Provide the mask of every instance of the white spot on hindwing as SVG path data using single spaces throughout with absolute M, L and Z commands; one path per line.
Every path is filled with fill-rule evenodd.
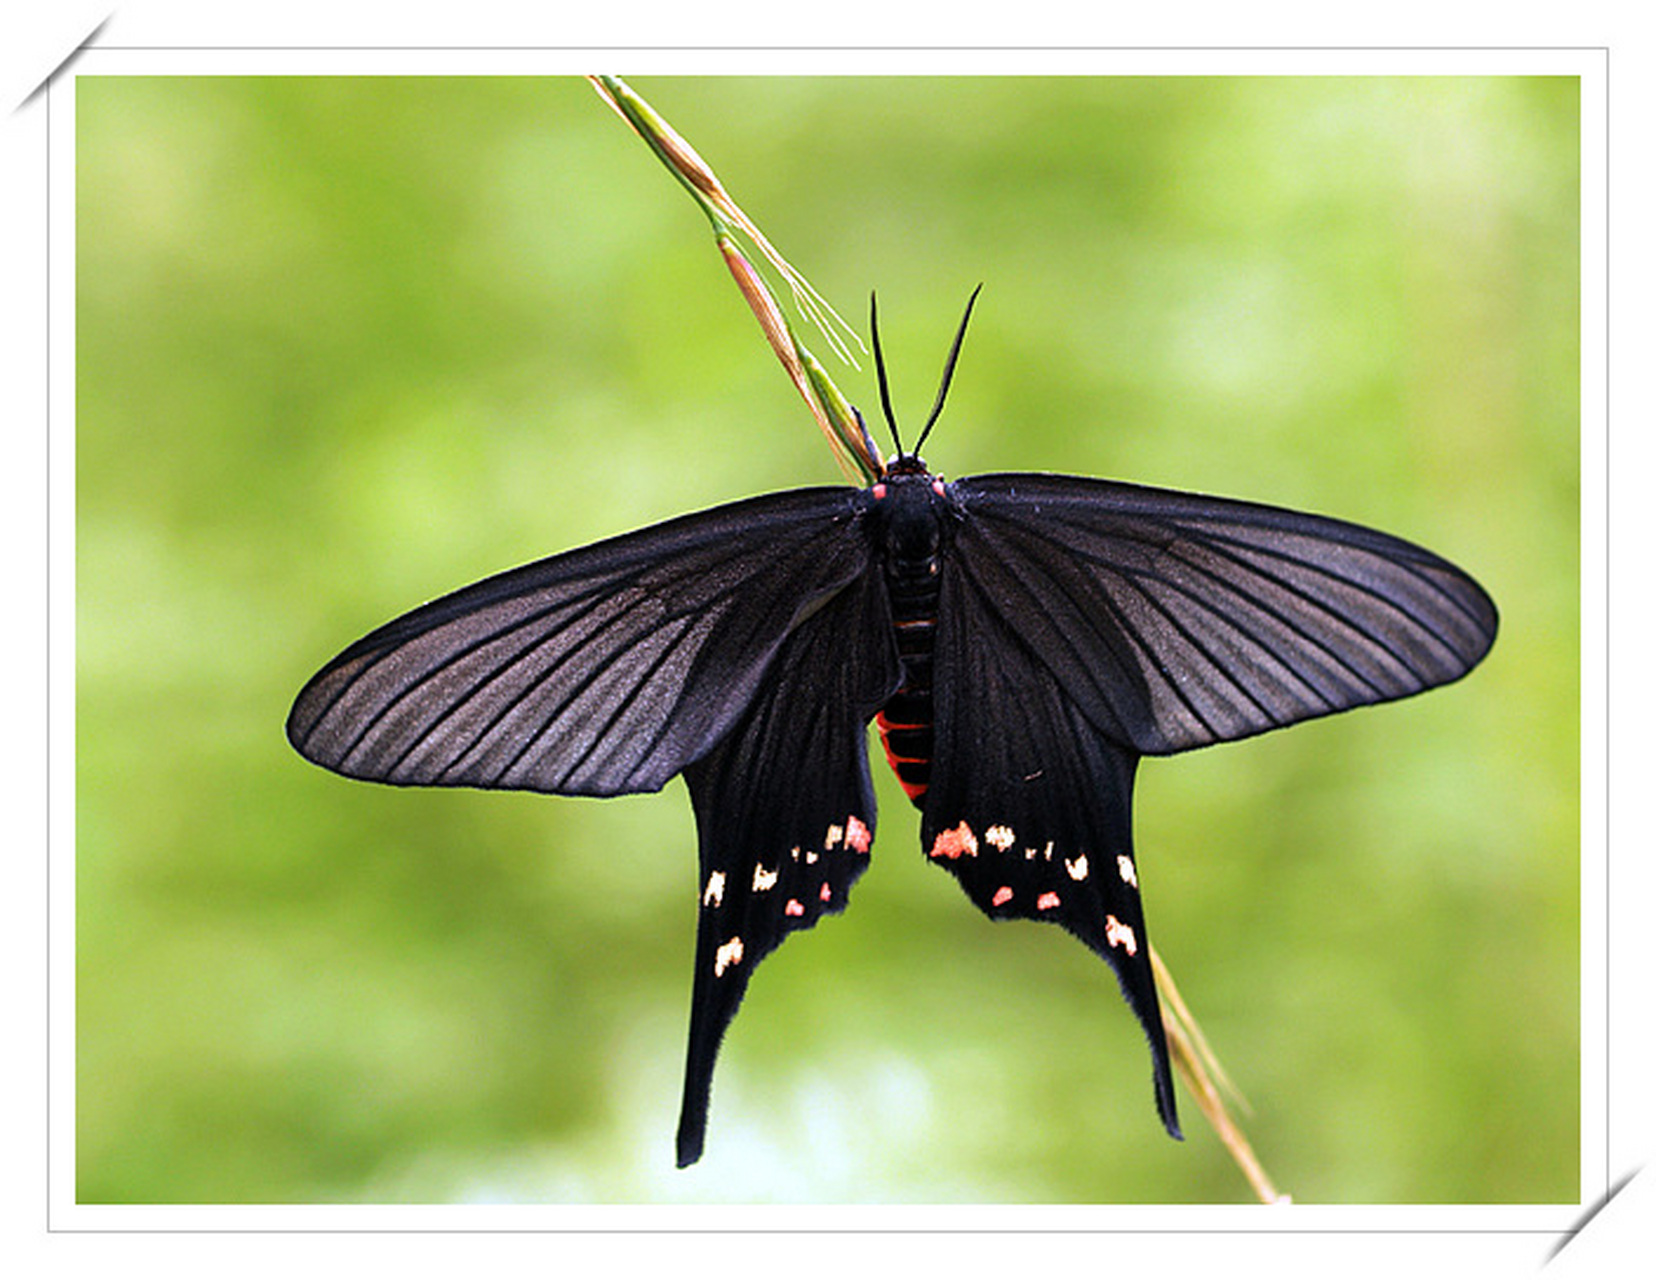
M 1015 835 L 1011 828 L 1004 825 L 995 825 L 988 828 L 984 835 L 984 840 L 1002 853 L 1015 842 Z
M 1073 880 L 1080 881 L 1085 879 L 1088 873 L 1088 860 L 1084 853 L 1079 855 L 1073 861 L 1066 858 L 1064 862 L 1066 871 Z
M 755 863 L 754 874 L 752 888 L 754 892 L 765 892 L 778 882 L 779 870 L 767 871 L 761 864 Z
M 1137 954 L 1137 942 L 1135 933 L 1131 926 L 1123 924 L 1113 915 L 1106 915 L 1105 924 L 1105 935 L 1107 943 L 1112 947 L 1122 946 L 1129 956 Z
M 721 871 L 714 871 L 710 875 L 702 897 L 702 905 L 716 907 L 721 905 L 725 883 L 725 874 Z
M 716 977 L 722 977 L 727 968 L 740 962 L 743 954 L 743 943 L 738 935 L 716 949 L 714 965 L 714 973 Z
M 839 824 L 831 824 L 827 829 L 824 845 L 824 850 L 830 850 L 839 845 L 844 837 L 844 830 Z
M 1136 888 L 1138 884 L 1136 876 L 1136 870 L 1132 858 L 1126 855 L 1118 855 L 1117 860 L 1118 869 L 1121 879 L 1126 883 Z

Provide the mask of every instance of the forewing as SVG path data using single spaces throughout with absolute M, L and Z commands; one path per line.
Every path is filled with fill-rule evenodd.
M 819 488 L 768 495 L 701 512 L 502 573 L 432 602 L 380 628 L 344 651 L 306 684 L 289 715 L 288 738 L 306 758 L 349 776 L 391 783 L 518 789 L 560 794 L 607 795 L 655 790 L 714 743 L 751 699 L 767 667 L 795 623 L 866 571 L 870 555 L 853 489 Z
M 1170 1133 L 1179 1136 L 1167 1047 L 1151 967 L 1131 834 L 1132 785 L 1138 754 L 1101 734 L 977 590 L 970 574 L 953 557 L 943 572 L 936 643 L 935 754 L 922 824 L 923 846 L 931 860 L 954 874 L 975 904 L 993 919 L 1029 919 L 1062 925 L 1108 962 L 1150 1043 L 1157 1110 Z
M 1398 698 L 1458 679 L 1487 653 L 1498 625 L 1494 605 L 1478 584 L 1454 566 L 1418 546 L 1354 524 L 1260 505 L 1076 477 L 1008 474 L 966 478 L 949 487 L 965 518 L 956 523 L 953 556 L 970 594 L 1022 639 L 1090 723 L 1119 743 L 1156 755 L 1224 741 L 1362 705 Z
M 700 844 L 700 909 L 687 1068 L 678 1142 L 678 1164 L 692 1164 L 702 1153 L 714 1065 L 719 1046 L 757 964 L 794 931 L 811 927 L 823 915 L 844 910 L 850 886 L 866 867 L 876 816 L 866 754 L 867 723 L 895 688 L 899 675 L 884 585 L 873 571 L 808 618 L 788 637 L 739 723 L 706 755 L 685 770 L 695 810 Z

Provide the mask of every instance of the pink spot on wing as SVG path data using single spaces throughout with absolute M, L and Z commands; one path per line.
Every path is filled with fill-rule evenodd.
M 1131 926 L 1122 923 L 1114 915 L 1107 915 L 1105 921 L 1105 935 L 1107 943 L 1112 947 L 1122 946 L 1129 955 L 1137 955 L 1137 942 L 1135 933 Z
M 824 882 L 821 887 L 819 896 L 821 901 L 825 903 L 830 902 L 832 895 L 830 883 Z
M 856 816 L 852 815 L 848 817 L 846 826 L 845 843 L 858 853 L 866 853 L 870 846 L 872 837 L 869 828 Z
M 996 906 L 1000 906 L 1004 905 L 1011 900 L 1014 895 L 1012 889 L 1008 886 L 1000 886 L 992 897 L 992 905 Z
M 975 856 L 978 850 L 977 838 L 966 823 L 963 821 L 954 828 L 940 832 L 935 838 L 930 854 L 931 858 L 957 859 L 963 855 Z
M 1061 901 L 1060 896 L 1055 892 L 1050 891 L 1040 895 L 1036 903 L 1037 909 L 1045 911 L 1053 909 L 1059 906 Z
M 804 906 L 796 899 L 790 898 L 785 905 L 784 910 L 785 915 L 792 917 L 798 917 L 804 915 Z

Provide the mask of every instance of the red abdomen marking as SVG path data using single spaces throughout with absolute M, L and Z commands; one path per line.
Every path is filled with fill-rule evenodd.
M 905 791 L 916 807 L 922 807 L 929 784 L 934 744 L 934 709 L 932 687 L 933 652 L 938 594 L 936 574 L 928 574 L 916 583 L 903 574 L 887 574 L 898 653 L 903 663 L 903 682 L 876 716 L 887 758 Z
M 883 709 L 876 718 L 888 761 L 911 801 L 920 807 L 929 785 L 930 759 L 933 732 L 931 723 L 914 723 L 893 720 Z

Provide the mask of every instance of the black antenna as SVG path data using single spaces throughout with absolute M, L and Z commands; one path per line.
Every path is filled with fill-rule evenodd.
M 934 406 L 914 446 L 914 455 L 918 453 L 931 429 L 940 416 L 974 304 L 983 286 L 981 282 L 972 292 L 946 362 Z
M 870 307 L 870 324 L 879 391 L 883 411 L 894 441 L 898 456 L 903 456 L 903 450 L 890 400 L 886 371 L 879 338 L 877 319 L 877 299 L 875 293 L 871 290 Z

